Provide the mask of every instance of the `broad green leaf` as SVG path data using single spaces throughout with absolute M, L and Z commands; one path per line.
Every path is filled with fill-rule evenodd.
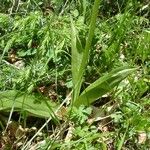
M 81 94 L 78 99 L 77 98 L 74 104 L 76 106 L 84 105 L 88 106 L 89 105 L 96 100 L 105 94 L 110 91 L 116 86 L 124 79 L 130 74 L 137 69 L 133 68 L 130 68 L 125 66 L 126 67 L 120 67 L 101 77 L 85 89 Z
M 83 49 L 81 44 L 76 30 L 74 26 L 73 21 L 71 21 L 72 35 L 71 39 L 72 53 L 72 69 L 73 83 L 74 83 L 76 84 L 78 80 L 79 69 L 81 64 L 83 52 Z
M 82 81 L 83 75 L 89 59 L 90 49 L 92 41 L 94 34 L 95 27 L 96 23 L 96 19 L 98 14 L 99 4 L 100 4 L 100 0 L 95 0 L 94 3 L 92 10 L 91 19 L 89 27 L 89 31 L 87 37 L 86 43 L 84 48 L 83 50 L 79 38 L 77 38 L 77 33 L 73 24 L 73 22 L 71 19 L 72 33 L 72 67 L 72 74 L 74 90 L 73 95 L 73 101 L 77 99 L 79 95 L 82 83 Z
M 25 111 L 29 112 L 29 114 L 39 117 L 46 118 L 50 118 L 48 117 L 53 116 L 53 111 L 56 107 L 56 104 L 52 103 L 51 102 L 44 99 L 37 98 L 36 96 L 27 94 L 12 90 L 7 90 L 9 91 L 4 91 L 0 92 L 0 111 L 10 111 L 13 105 L 14 107 L 14 111 Z
M 75 88 L 74 94 L 77 95 L 79 95 L 76 93 L 79 93 L 80 89 L 77 87 L 81 87 L 79 86 L 81 83 L 81 81 L 79 79 L 79 73 L 80 75 L 79 68 L 80 70 L 83 54 L 83 50 L 81 42 L 80 42 L 76 28 L 74 26 L 72 19 L 71 20 L 71 27 L 72 31 L 71 35 L 71 39 L 72 55 L 71 53 L 72 57 L 72 63 L 71 61 L 72 65 L 71 63 L 72 71 L 72 76 L 73 84 Z

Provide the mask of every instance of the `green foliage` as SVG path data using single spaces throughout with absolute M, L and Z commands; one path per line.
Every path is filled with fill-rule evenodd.
M 77 122 L 79 125 L 83 125 L 88 118 L 89 114 L 90 115 L 92 111 L 90 107 L 89 108 L 85 108 L 83 105 L 78 108 L 75 107 L 71 108 L 71 114 L 70 118 L 73 120 L 75 121 L 73 122 Z
M 77 99 L 79 95 L 81 87 L 83 75 L 85 70 L 85 68 L 88 62 L 90 51 L 90 49 L 92 41 L 94 34 L 95 27 L 97 15 L 98 15 L 98 10 L 100 2 L 100 0 L 95 0 L 93 7 L 92 13 L 91 16 L 91 21 L 90 23 L 88 36 L 86 42 L 85 47 L 82 48 L 82 45 L 79 40 L 78 42 L 76 39 L 76 33 L 74 26 L 73 28 L 73 22 L 72 25 L 72 29 L 73 33 L 72 40 L 72 72 L 73 84 L 75 88 L 74 90 L 73 97 L 73 101 Z M 77 39 L 80 40 L 78 37 Z
M 106 75 L 102 77 L 101 77 L 93 83 L 83 91 L 77 100 L 76 100 L 74 105 L 77 106 L 81 105 L 82 104 L 86 105 L 87 106 L 91 104 L 93 102 L 99 98 L 103 95 L 110 91 L 117 85 L 132 72 L 135 70 L 135 69 L 127 67 L 122 67 L 120 68 L 116 68 L 118 69 L 114 70 Z
M 54 113 L 62 101 L 64 106 L 59 111 L 62 124 L 57 125 L 52 122 L 48 123 L 46 129 L 44 127 L 44 137 L 42 143 L 38 142 L 40 149 L 89 149 L 93 150 L 98 149 L 149 149 L 150 133 L 150 118 L 149 120 L 150 92 L 150 50 L 149 9 L 150 2 L 138 0 L 118 1 L 111 0 L 104 1 L 96 0 L 94 5 L 94 0 L 72 1 L 57 0 L 31 1 L 33 0 L 15 1 L 5 0 L 1 2 L 0 11 L 0 117 L 9 120 L 18 120 L 15 116 L 21 113 L 27 112 L 28 116 L 23 116 L 23 124 L 27 124 L 27 126 L 34 126 L 32 122 L 28 123 L 27 119 L 33 116 L 38 120 L 37 128 L 39 128 L 40 124 L 44 124 L 42 118 L 49 118 L 58 119 Z M 146 134 L 145 139 L 140 143 L 139 137 L 143 134 L 142 133 Z M 72 136 L 66 140 L 71 128 Z M 12 118 L 8 118 L 8 112 L 13 113 Z M 31 144 L 28 149 L 34 149 Z M 2 128 L 5 129 L 5 125 L 1 124 Z M 73 95 L 67 93 L 73 91 Z M 12 145 L 18 142 L 14 141 Z M 7 142 L 5 147 L 7 148 Z
M 126 71 L 122 69 L 116 69 L 118 70 L 113 72 L 109 74 L 108 75 L 108 76 L 101 78 L 91 85 L 90 86 L 89 88 L 85 89 L 85 92 L 81 93 L 80 97 L 79 94 L 80 92 L 82 81 L 84 71 L 89 59 L 90 49 L 94 33 L 95 26 L 96 22 L 96 18 L 98 13 L 98 8 L 100 1 L 95 1 L 91 17 L 91 22 L 89 27 L 89 31 L 86 43 L 85 48 L 82 47 L 82 44 L 78 36 L 77 35 L 75 28 L 72 21 L 72 70 L 73 82 L 74 90 L 73 97 L 74 105 L 77 106 L 84 104 L 84 105 L 88 105 L 90 104 L 100 97 L 105 94 L 109 91 L 121 81 L 130 73 L 130 69 L 128 67 Z M 115 73 L 118 74 L 118 76 L 116 75 L 115 74 Z M 119 70 L 121 73 L 119 74 Z M 126 18 L 128 17 L 123 17 Z
M 7 91 L 0 92 L 0 111 L 10 111 L 12 108 L 13 106 L 15 112 L 16 111 L 22 111 L 20 112 L 26 111 L 30 113 L 32 115 L 40 117 L 45 117 L 49 118 L 49 117 L 54 115 L 53 112 L 53 111 L 56 107 L 56 104 L 50 102 L 45 99 L 39 99 L 39 96 L 37 97 L 33 95 L 30 95 L 26 93 L 22 93 L 18 91 L 9 90 Z

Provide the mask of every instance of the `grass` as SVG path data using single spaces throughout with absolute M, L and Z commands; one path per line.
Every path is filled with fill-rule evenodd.
M 150 83 L 149 79 L 150 71 L 150 40 L 149 11 L 147 8 L 150 4 L 139 2 L 135 3 L 128 1 L 122 5 L 115 2 L 111 5 L 99 0 L 95 0 L 94 3 L 88 0 L 84 0 L 83 2 L 75 1 L 58 2 L 54 0 L 49 3 L 45 1 L 45 3 L 40 1 L 31 1 L 14 4 L 3 1 L 0 16 L 0 56 L 0 126 L 1 130 L 0 145 L 3 149 L 22 149 L 20 150 L 35 149 L 43 150 L 50 149 L 92 149 L 115 149 L 119 150 L 124 149 L 149 149 L 150 136 L 150 121 L 149 117 L 150 93 Z M 108 13 L 104 14 L 103 10 L 108 10 Z

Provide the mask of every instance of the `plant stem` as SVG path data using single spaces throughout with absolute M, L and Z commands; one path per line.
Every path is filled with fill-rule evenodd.
M 100 0 L 95 0 L 92 11 L 91 19 L 89 29 L 88 36 L 86 42 L 85 48 L 83 52 L 83 56 L 80 69 L 79 70 L 80 74 L 79 75 L 79 81 L 77 86 L 76 89 L 74 97 L 74 100 L 76 100 L 80 93 L 80 90 L 81 88 L 83 75 L 85 71 L 85 69 L 89 59 L 90 49 L 92 41 L 94 34 L 95 27 L 96 23 L 96 19 L 98 14 L 99 4 L 100 6 Z

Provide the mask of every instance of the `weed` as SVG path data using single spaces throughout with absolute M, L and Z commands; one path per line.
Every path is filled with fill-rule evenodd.
M 150 57 L 150 50 L 149 12 L 148 8 L 150 4 L 146 1 L 118 1 L 116 2 L 95 0 L 94 3 L 90 0 L 77 1 L 58 1 L 54 0 L 50 1 L 9 1 L 4 0 L 1 4 L 0 9 L 0 92 L 0 115 L 1 119 L 0 124 L 1 129 L 0 146 L 6 149 L 48 149 L 104 149 L 149 149 L 150 133 L 149 109 L 150 101 L 149 75 Z M 38 128 L 34 134 L 31 129 L 34 125 Z M 23 136 L 18 139 L 18 134 Z M 43 124 L 43 118 L 47 120 Z M 36 118 L 36 123 L 33 122 Z

